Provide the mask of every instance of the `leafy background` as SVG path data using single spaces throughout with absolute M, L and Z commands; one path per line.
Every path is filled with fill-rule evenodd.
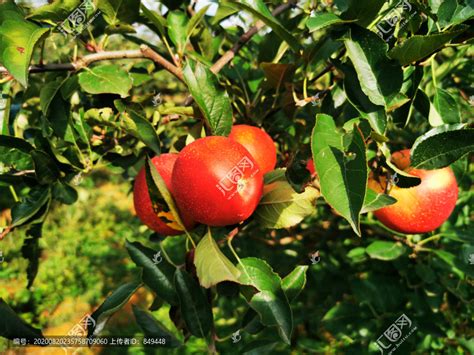
M 35 335 L 65 334 L 88 312 L 99 323 L 109 320 L 101 334 L 168 335 L 170 349 L 124 348 L 82 349 L 94 353 L 195 353 L 211 352 L 232 353 L 379 353 L 375 341 L 396 318 L 405 313 L 418 327 L 397 352 L 465 354 L 474 352 L 472 328 L 472 266 L 467 259 L 474 251 L 472 217 L 472 146 L 472 38 L 472 0 L 413 1 L 402 17 L 408 22 L 394 27 L 383 39 L 377 36 L 378 24 L 384 29 L 398 1 L 297 1 L 291 7 L 276 1 L 200 2 L 194 7 L 183 1 L 146 2 L 101 0 L 93 2 L 102 13 L 73 40 L 50 28 L 62 22 L 80 1 L 70 0 L 50 4 L 21 2 L 21 10 L 8 1 L 0 4 L 0 61 L 15 78 L 0 78 L 6 105 L 0 113 L 0 199 L 2 237 L 0 248 L 6 260 L 0 264 L 1 351 L 18 351 L 7 338 L 32 332 L 20 319 L 36 328 Z M 266 194 L 254 216 L 235 234 L 232 227 L 207 230 L 203 225 L 190 236 L 199 243 L 195 251 L 196 265 L 189 261 L 192 248 L 189 237 L 160 238 L 141 226 L 132 209 L 130 194 L 133 179 L 149 155 L 178 150 L 203 133 L 227 135 L 234 116 L 238 122 L 262 126 L 278 144 L 279 170 L 266 175 Z M 419 183 L 386 161 L 391 151 L 413 146 L 412 158 L 417 166 L 430 169 L 451 165 L 461 190 L 455 212 L 439 230 L 425 235 L 404 235 L 385 229 L 369 212 L 394 201 L 366 190 L 368 172 L 398 173 L 402 187 Z M 245 43 L 229 65 L 217 66 L 221 57 L 257 19 L 266 27 Z M 28 75 L 27 66 L 42 60 L 46 63 L 74 63 L 79 72 L 45 72 Z M 341 168 L 330 179 L 317 179 L 309 186 L 309 173 L 302 167 L 312 155 L 319 177 L 336 161 Z M 128 60 L 76 61 L 96 50 L 127 51 Z M 167 255 L 158 268 L 149 261 L 160 250 Z M 157 54 L 179 70 L 165 70 Z M 232 335 L 238 330 L 243 339 L 233 344 Z M 318 158 L 319 152 L 331 152 L 330 160 Z M 274 202 L 279 193 L 288 198 L 283 204 Z M 321 258 L 317 264 L 310 261 L 317 250 Z M 158 179 L 154 179 L 161 194 L 167 195 Z

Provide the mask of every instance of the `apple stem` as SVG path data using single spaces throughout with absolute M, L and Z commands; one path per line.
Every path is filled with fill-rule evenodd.
M 227 239 L 227 243 L 229 248 L 234 256 L 238 262 L 240 265 L 241 263 L 241 261 L 238 255 L 234 249 L 232 245 L 232 241 L 234 237 L 237 233 L 235 233 L 231 232 L 228 237 Z
M 163 255 L 168 262 L 172 265 L 177 268 L 178 267 L 171 259 L 165 249 L 163 245 L 163 243 L 161 243 L 159 244 L 161 249 L 163 253 Z
M 423 245 L 431 241 L 440 239 L 443 235 L 444 234 L 437 234 L 420 241 L 415 245 L 419 246 Z
M 185 232 L 188 240 L 189 240 L 193 246 L 194 250 L 196 247 L 196 245 L 193 239 L 190 234 L 186 229 Z

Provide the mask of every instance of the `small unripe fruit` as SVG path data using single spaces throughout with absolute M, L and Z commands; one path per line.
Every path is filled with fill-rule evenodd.
M 263 175 L 257 163 L 248 151 L 240 144 L 229 138 L 218 136 L 212 136 L 199 139 L 186 146 L 180 153 L 175 165 L 172 176 L 172 185 L 176 201 L 181 210 L 186 210 L 195 221 L 212 226 L 224 226 L 238 223 L 248 218 L 254 211 L 262 195 L 263 187 Z
M 259 166 L 262 173 L 265 174 L 270 171 L 274 170 L 277 160 L 275 144 L 271 137 L 263 130 L 257 127 L 246 125 L 234 125 L 229 136 L 229 137 L 242 145 L 248 150 Z
M 144 166 L 138 174 L 135 181 L 133 191 L 134 205 L 137 215 L 143 223 L 156 232 L 163 235 L 177 235 L 185 233 L 179 226 L 170 212 L 154 211 L 148 190 L 146 179 L 146 172 Z M 160 175 L 163 179 L 172 196 L 173 192 L 171 181 L 171 176 L 178 154 L 162 154 L 156 157 L 151 160 Z M 187 230 L 194 228 L 195 223 L 186 211 L 180 210 L 180 216 Z
M 390 196 L 395 197 L 398 201 L 394 204 L 375 211 L 374 214 L 384 225 L 398 232 L 410 234 L 431 232 L 439 227 L 447 220 L 454 209 L 458 195 L 458 188 L 455 176 L 453 172 L 449 167 L 433 170 L 429 170 L 417 169 L 410 167 L 410 150 L 406 149 L 392 154 L 392 162 L 399 168 L 405 171 L 411 175 L 417 176 L 422 179 L 419 185 L 409 188 L 400 188 L 397 186 L 393 186 L 390 191 Z M 381 177 L 379 181 L 375 181 L 373 178 L 369 179 L 369 187 L 378 192 L 383 192 L 386 185 L 386 177 Z

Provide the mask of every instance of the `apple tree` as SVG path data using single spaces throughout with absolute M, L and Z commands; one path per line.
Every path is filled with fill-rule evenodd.
M 387 352 L 397 347 L 401 352 L 465 354 L 474 351 L 472 338 L 474 251 L 472 219 L 472 162 L 469 154 L 474 150 L 472 33 L 473 4 L 471 0 L 421 1 L 417 0 L 223 1 L 56 0 L 39 6 L 9 0 L 0 2 L 0 207 L 11 210 L 11 222 L 0 230 L 0 240 L 14 237 L 17 229 L 27 230 L 21 251 L 29 263 L 27 290 L 34 286 L 42 250 L 40 244 L 45 220 L 58 204 L 75 204 L 81 179 L 102 165 L 132 184 L 140 170 L 144 168 L 150 200 L 183 229 L 178 237 L 149 232 L 122 243 L 135 265 L 135 282 L 120 285 L 93 311 L 86 335 L 91 342 L 107 332 L 107 321 L 143 286 L 157 297 L 149 309 L 133 307 L 134 319 L 147 338 L 165 338 L 164 343 L 147 344 L 180 352 L 205 351 L 212 353 L 270 353 Z M 150 159 L 161 154 L 177 153 L 208 136 L 228 136 L 238 123 L 263 128 L 277 146 L 277 166 L 261 178 L 262 189 L 249 218 L 230 225 L 202 224 L 184 229 L 175 197 Z M 21 319 L 21 313 L 0 299 L 0 336 L 7 338 L 44 338 L 41 330 Z M 446 214 L 435 227 L 412 232 L 384 221 L 379 211 L 388 211 L 384 218 L 418 226 L 442 212 Z M 450 171 L 454 199 L 448 207 L 441 171 Z M 212 162 L 196 161 L 204 169 L 228 158 L 218 146 Z M 164 325 L 153 312 L 166 306 L 173 328 Z M 408 165 L 398 164 L 392 153 L 408 148 Z M 199 180 L 200 185 L 208 183 L 209 194 L 201 192 L 202 200 L 216 193 L 216 181 Z M 192 190 L 199 182 L 191 178 L 180 185 Z M 410 200 L 404 196 L 415 191 L 422 197 Z M 397 323 L 399 335 L 385 331 Z

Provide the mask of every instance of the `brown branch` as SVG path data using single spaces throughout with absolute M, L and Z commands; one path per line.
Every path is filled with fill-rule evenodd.
M 231 49 L 226 52 L 211 66 L 210 70 L 215 74 L 221 71 L 225 65 L 232 61 L 235 56 L 246 43 L 261 29 L 266 25 L 263 21 L 259 20 L 257 23 L 241 36 Z M 272 13 L 273 16 L 277 16 L 285 11 L 295 5 L 296 1 L 294 0 L 290 0 L 289 2 L 281 5 L 276 8 Z M 187 106 L 191 104 L 194 100 L 192 96 L 188 96 L 183 105 Z
M 76 60 L 76 61 L 69 63 L 55 63 L 40 65 L 33 65 L 29 67 L 29 73 L 38 73 L 56 71 L 76 71 L 86 67 L 95 62 L 107 60 L 127 59 L 146 58 L 151 60 L 158 64 L 182 81 L 183 78 L 181 70 L 174 65 L 152 49 L 145 45 L 141 45 L 139 50 L 106 51 L 90 54 Z M 0 66 L 0 77 L 8 75 L 8 70 L 4 67 Z
M 162 56 L 146 45 L 141 45 L 139 50 L 106 51 L 90 54 L 70 63 L 56 63 L 37 65 L 31 65 L 29 68 L 29 73 L 36 73 L 60 71 L 76 71 L 86 67 L 95 62 L 106 60 L 123 59 L 146 58 L 150 59 L 161 66 L 172 74 L 181 81 L 184 80 L 181 68 L 177 67 Z M 218 73 L 225 65 L 229 63 L 246 43 L 265 25 L 264 22 L 259 20 L 256 24 L 240 37 L 230 50 L 225 53 L 211 66 L 211 71 Z M 290 1 L 277 7 L 272 13 L 273 17 L 278 15 L 295 5 L 295 0 Z M 5 77 L 9 75 L 8 69 L 0 65 L 0 77 Z M 188 105 L 193 101 L 191 100 Z
M 181 69 L 176 66 L 167 60 L 159 54 L 147 46 L 145 45 L 141 45 L 140 47 L 141 51 L 145 57 L 150 59 L 154 61 L 155 63 L 159 64 L 165 69 L 171 73 L 181 81 L 183 81 L 183 75 Z
M 210 70 L 215 73 L 217 73 L 227 64 L 234 58 L 237 53 L 259 30 L 265 26 L 265 23 L 260 20 L 244 34 L 243 34 L 230 50 L 229 50 L 222 56 L 211 66 Z M 272 13 L 273 16 L 277 16 L 285 11 L 295 5 L 296 1 L 292 0 L 287 3 L 281 5 L 276 8 Z

